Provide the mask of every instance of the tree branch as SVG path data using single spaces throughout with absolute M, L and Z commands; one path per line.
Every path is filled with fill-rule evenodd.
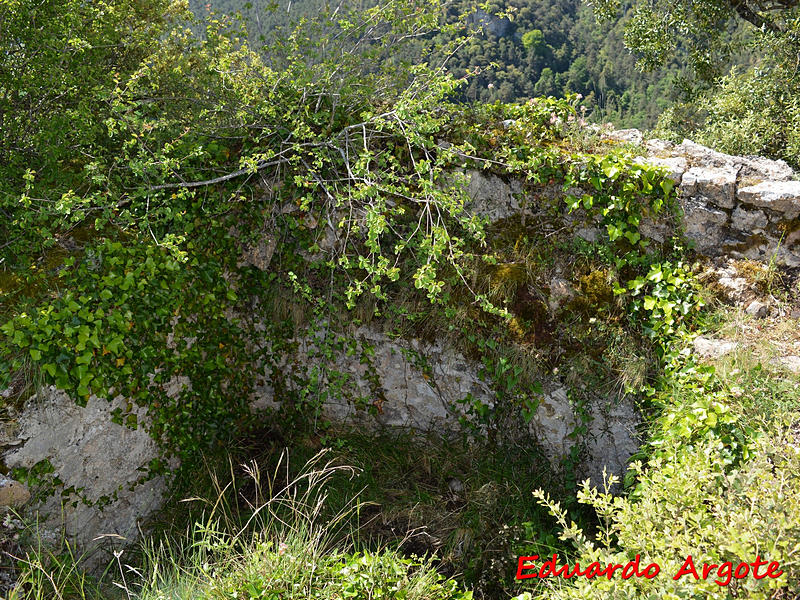
M 262 162 L 257 165 L 254 172 L 251 168 L 244 168 L 216 178 L 200 181 L 163 184 L 150 187 L 148 191 L 155 191 L 164 189 L 191 188 L 207 186 L 228 181 L 248 173 L 252 174 L 270 166 L 276 166 L 289 160 L 282 157 L 276 160 Z M 281 156 L 282 152 L 277 155 Z
M 729 0 L 731 5 L 736 11 L 741 18 L 749 22 L 758 28 L 764 28 L 774 33 L 782 33 L 784 29 L 775 22 L 764 17 L 751 9 L 745 0 Z M 795 0 L 787 0 L 792 3 Z

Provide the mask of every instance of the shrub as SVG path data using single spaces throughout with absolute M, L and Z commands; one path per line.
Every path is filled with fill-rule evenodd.
M 654 579 L 634 578 L 623 580 L 618 575 L 611 579 L 574 577 L 568 585 L 553 579 L 545 580 L 546 591 L 542 596 L 553 600 L 606 598 L 754 598 L 795 597 L 799 592 L 800 559 L 797 555 L 797 541 L 800 537 L 800 506 L 796 500 L 800 485 L 800 455 L 796 427 L 790 418 L 765 430 L 752 443 L 751 458 L 732 469 L 727 468 L 721 441 L 711 439 L 693 444 L 686 444 L 676 439 L 646 465 L 637 462 L 631 467 L 639 478 L 638 486 L 629 497 L 611 496 L 608 485 L 616 479 L 610 477 L 604 492 L 591 487 L 587 480 L 579 494 L 579 501 L 594 506 L 603 524 L 594 540 L 569 522 L 562 508 L 541 491 L 537 495 L 562 525 L 562 539 L 573 541 L 577 550 L 575 559 L 584 568 L 591 562 L 624 564 L 640 553 L 643 564 L 655 561 L 662 569 Z M 755 579 L 751 576 L 731 580 L 729 585 L 718 585 L 715 575 L 697 581 L 690 575 L 673 580 L 686 559 L 691 554 L 699 571 L 703 563 L 752 563 L 759 555 L 763 560 L 778 561 L 784 574 L 778 578 Z

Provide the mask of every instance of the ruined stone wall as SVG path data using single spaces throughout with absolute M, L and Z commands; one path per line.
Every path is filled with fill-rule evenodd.
M 800 184 L 796 173 L 783 161 L 775 161 L 759 157 L 741 157 L 724 154 L 686 140 L 679 144 L 658 140 L 643 142 L 648 153 L 640 161 L 666 168 L 678 186 L 684 232 L 699 253 L 709 256 L 725 256 L 766 261 L 774 259 L 777 264 L 793 267 L 800 266 Z M 635 130 L 617 131 L 612 137 L 620 140 L 642 143 L 641 134 Z M 656 227 L 649 232 L 657 239 L 661 237 Z
M 641 147 L 646 151 L 636 161 L 664 168 L 677 185 L 682 213 L 679 224 L 685 236 L 699 254 L 714 257 L 723 255 L 733 258 L 745 258 L 794 267 L 800 266 L 800 177 L 785 162 L 756 157 L 743 157 L 724 154 L 687 140 L 679 144 L 657 139 L 645 141 L 639 130 L 619 130 L 603 136 L 610 142 L 630 143 Z M 537 211 L 537 197 L 526 197 L 521 181 L 503 178 L 490 173 L 471 170 L 468 191 L 472 201 L 471 210 L 494 221 L 525 211 Z M 653 221 L 641 224 L 641 234 L 660 243 L 675 232 L 673 223 Z M 575 234 L 590 240 L 596 240 L 602 232 L 575 219 Z M 552 200 L 564 193 L 558 185 L 540 190 L 539 196 Z M 577 196 L 583 191 L 575 190 Z
M 57 493 L 28 506 L 40 510 L 48 527 L 63 523 L 74 539 L 86 544 L 104 533 L 134 539 L 139 520 L 158 507 L 165 488 L 161 479 L 137 483 L 158 451 L 143 427 L 135 430 L 111 422 L 111 413 L 123 400 L 92 399 L 82 408 L 61 392 L 48 388 L 31 398 L 13 425 L 0 438 L 7 467 L 29 469 L 45 462 L 52 467 L 47 476 L 60 482 Z M 681 225 L 699 253 L 768 260 L 793 267 L 800 266 L 800 182 L 786 163 L 754 157 L 737 157 L 718 153 L 688 141 L 678 144 L 657 140 L 643 141 L 640 132 L 630 129 L 608 135 L 609 140 L 637 144 L 646 149 L 640 161 L 665 167 L 678 185 L 683 215 Z M 457 430 L 466 414 L 464 398 L 472 398 L 491 406 L 494 397 L 490 386 L 481 376 L 481 366 L 445 344 L 391 337 L 376 324 L 359 328 L 354 335 L 372 352 L 369 364 L 346 352 L 334 357 L 332 367 L 348 375 L 351 394 L 367 399 L 372 410 L 358 410 L 346 398 L 332 399 L 324 405 L 324 416 L 333 421 L 367 427 L 406 427 L 438 433 Z M 587 431 L 582 440 L 585 458 L 578 468 L 580 476 L 599 482 L 603 467 L 621 475 L 630 456 L 638 450 L 636 431 L 641 418 L 628 398 L 602 398 L 577 412 L 564 385 L 555 377 L 545 382 L 537 410 L 526 429 L 532 444 L 538 444 L 557 466 L 575 442 L 570 434 L 588 418 Z M 469 172 L 470 210 L 496 221 L 524 211 L 536 211 L 536 198 L 525 197 L 522 183 L 485 172 Z M 300 339 L 295 355 L 286 359 L 305 371 L 314 367 L 314 338 Z M 276 398 L 265 372 L 252 400 L 254 409 L 276 407 Z M 245 253 L 243 261 L 266 270 L 276 242 L 268 237 L 260 254 Z M 673 233 L 673 222 L 652 222 L 641 226 L 644 234 L 658 241 Z M 12 481 L 1 479 L 0 504 L 5 493 L 11 503 L 27 498 Z M 591 224 L 573 220 L 574 234 L 591 240 L 602 233 Z M 564 192 L 556 187 L 539 194 L 552 198 Z
M 480 364 L 441 342 L 416 339 L 398 339 L 386 334 L 377 323 L 360 327 L 349 334 L 360 342 L 356 352 L 338 354 L 325 361 L 315 347 L 320 343 L 317 335 L 300 338 L 296 352 L 286 359 L 285 369 L 297 369 L 301 378 L 324 363 L 326 370 L 347 375 L 347 397 L 336 397 L 325 402 L 322 408 L 323 417 L 333 422 L 373 430 L 389 427 L 400 427 L 446 435 L 461 431 L 465 419 L 480 429 L 481 425 L 470 417 L 469 405 L 478 402 L 490 408 L 495 404 L 495 394 L 482 371 Z M 637 451 L 640 443 L 637 432 L 641 419 L 630 398 L 620 397 L 598 399 L 577 411 L 565 386 L 556 378 L 544 379 L 542 393 L 532 399 L 539 405 L 527 426 L 520 417 L 516 420 L 521 426 L 503 434 L 513 435 L 518 443 L 529 446 L 531 452 L 541 450 L 557 469 L 576 443 L 582 446 L 582 459 L 576 466 L 577 475 L 601 483 L 603 469 L 618 475 L 624 474 L 628 458 Z M 263 384 L 256 389 L 252 402 L 254 410 L 277 409 L 278 403 L 266 372 Z M 577 439 L 574 431 L 585 424 L 589 431 Z M 354 398 L 366 398 L 367 406 L 357 409 Z

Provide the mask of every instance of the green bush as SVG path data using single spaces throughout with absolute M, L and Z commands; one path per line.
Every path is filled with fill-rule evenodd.
M 587 480 L 578 495 L 579 501 L 595 508 L 602 524 L 594 539 L 570 523 L 561 507 L 540 490 L 537 498 L 549 508 L 562 527 L 562 539 L 572 542 L 577 550 L 570 563 L 579 562 L 583 569 L 591 562 L 624 564 L 641 554 L 642 565 L 655 562 L 662 570 L 654 579 L 638 578 L 623 580 L 618 573 L 612 579 L 573 577 L 568 584 L 559 579 L 545 579 L 537 592 L 547 599 L 638 598 L 755 598 L 795 597 L 800 591 L 800 558 L 797 553 L 800 534 L 800 504 L 796 501 L 800 488 L 800 450 L 794 413 L 788 414 L 752 434 L 747 458 L 732 467 L 727 441 L 711 435 L 690 441 L 677 434 L 665 441 L 646 464 L 634 463 L 631 468 L 639 482 L 628 496 L 615 496 L 591 486 Z M 689 554 L 700 573 L 703 564 L 751 563 L 758 558 L 779 563 L 783 576 L 756 580 L 751 575 L 719 584 L 715 580 L 727 581 L 725 574 L 713 570 L 707 579 L 696 580 L 690 575 L 673 580 Z
M 782 65 L 770 68 L 758 67 L 742 72 L 734 70 L 720 80 L 717 86 L 701 95 L 695 102 L 675 104 L 662 114 L 654 131 L 655 135 L 678 141 L 685 137 L 727 153 L 737 155 L 758 155 L 785 160 L 796 169 L 800 167 L 800 97 L 796 75 Z

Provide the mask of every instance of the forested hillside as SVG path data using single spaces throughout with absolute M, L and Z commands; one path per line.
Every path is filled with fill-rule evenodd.
M 460 0 L 449 4 L 445 8 L 448 21 L 455 22 L 461 15 L 468 14 L 465 30 L 479 30 L 479 34 L 460 47 L 452 56 L 433 55 L 431 63 L 445 63 L 456 77 L 470 75 L 469 83 L 461 93 L 465 100 L 486 102 L 523 100 L 536 96 L 562 96 L 569 92 L 583 94 L 588 115 L 594 121 L 613 121 L 617 126 L 646 127 L 654 125 L 658 117 L 679 95 L 681 70 L 675 62 L 648 74 L 636 69 L 636 59 L 624 46 L 623 31 L 626 18 L 617 19 L 611 24 L 599 25 L 591 8 L 579 0 L 512 0 L 480 8 L 475 3 Z M 337 4 L 319 0 L 296 0 L 278 3 L 238 0 L 191 0 L 190 6 L 199 17 L 213 11 L 222 14 L 243 14 L 252 40 L 268 39 L 275 28 L 284 28 L 304 17 L 316 15 L 325 8 L 335 13 Z M 345 5 L 358 7 L 375 3 L 370 0 L 350 1 Z

